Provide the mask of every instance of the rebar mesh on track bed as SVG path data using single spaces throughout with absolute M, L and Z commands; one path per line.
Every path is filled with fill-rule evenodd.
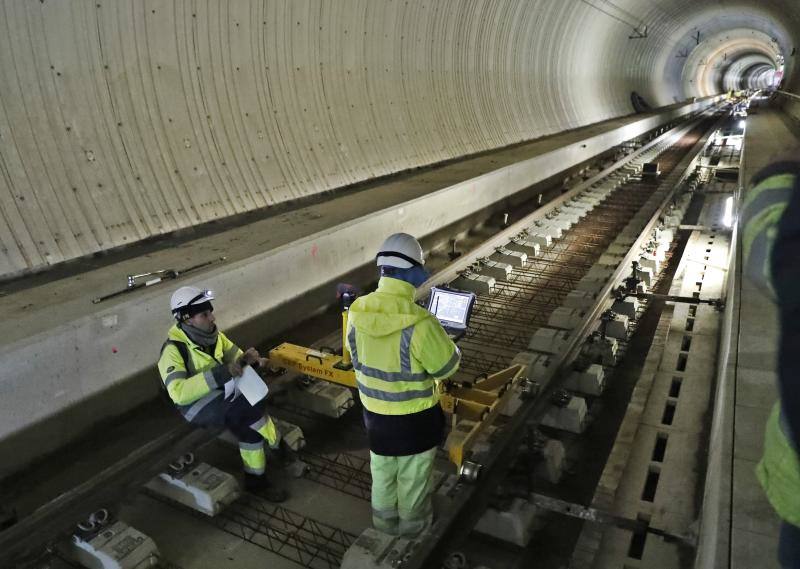
M 309 467 L 305 478 L 363 500 L 370 500 L 372 483 L 369 463 L 368 459 L 347 453 L 329 454 L 320 454 L 304 451 L 299 454 L 299 458 Z
M 154 499 L 180 509 L 195 517 L 247 542 L 302 566 L 313 569 L 337 569 L 346 551 L 356 539 L 356 535 L 341 529 L 307 517 L 278 505 L 272 504 L 255 494 L 246 494 L 231 504 L 215 517 L 209 517 L 163 497 L 147 492 Z
M 248 542 L 292 561 L 304 567 L 324 569 L 334 569 L 338 568 L 345 553 L 358 536 L 343 530 L 303 516 L 280 506 L 270 504 L 261 498 L 253 495 L 248 495 L 230 506 L 215 518 L 209 519 L 219 528 Z
M 562 305 L 565 298 L 645 203 L 658 187 L 659 182 L 634 179 L 618 187 L 559 239 L 537 257 L 531 258 L 525 267 L 515 268 L 507 281 L 498 281 L 492 292 L 479 296 L 466 336 L 461 340 L 462 360 L 458 376 L 469 379 L 496 371 L 508 365 L 517 353 L 527 350 L 530 339 L 537 328 L 546 325 L 553 310 Z M 696 141 L 702 128 L 697 128 L 659 156 L 659 161 L 665 176 L 677 165 L 686 152 Z

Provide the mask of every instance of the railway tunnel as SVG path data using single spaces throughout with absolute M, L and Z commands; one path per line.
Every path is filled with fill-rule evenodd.
M 211 1 L 4 1 L 0 5 L 0 305 L 7 330 L 0 342 L 0 554 L 1 567 L 472 567 L 501 568 L 777 567 L 778 519 L 755 478 L 768 416 L 778 396 L 778 311 L 765 288 L 743 277 L 742 208 L 757 174 L 778 161 L 796 161 L 800 130 L 800 8 L 792 0 L 747 1 L 673 0 Z M 375 256 L 384 239 L 394 232 L 410 233 L 422 243 L 430 278 L 416 292 L 418 304 L 436 313 L 439 292 L 475 299 L 456 341 L 462 355 L 458 372 L 438 387 L 448 426 L 435 460 L 433 525 L 412 541 L 374 533 L 370 519 L 370 455 L 358 391 L 342 345 L 342 309 L 336 287 L 346 282 L 364 296 L 378 284 Z M 217 324 L 237 345 L 257 348 L 283 374 L 271 379 L 267 407 L 283 437 L 280 449 L 268 452 L 268 468 L 291 495 L 280 505 L 240 488 L 241 466 L 232 434 L 186 424 L 165 395 L 155 362 L 173 320 L 169 299 L 179 286 L 214 290 Z M 227 481 L 212 488 L 185 481 L 200 475 Z

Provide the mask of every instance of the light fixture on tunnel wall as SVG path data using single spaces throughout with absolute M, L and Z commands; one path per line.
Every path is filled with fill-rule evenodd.
M 733 224 L 733 196 L 727 198 L 725 204 L 725 208 L 722 222 L 727 228 L 731 228 Z

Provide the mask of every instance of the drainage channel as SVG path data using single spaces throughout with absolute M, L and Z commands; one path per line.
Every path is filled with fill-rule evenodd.
M 462 267 L 454 280 L 440 276 L 440 281 L 453 280 L 453 284 L 462 288 L 477 287 L 477 293 L 488 283 L 486 294 L 480 294 L 472 328 L 462 344 L 464 356 L 460 377 L 470 379 L 505 367 L 519 351 L 527 349 L 530 335 L 549 322 L 550 316 L 579 285 L 603 253 L 654 194 L 659 184 L 638 178 L 642 162 L 658 158 L 665 170 L 674 167 L 707 126 L 707 118 L 698 126 L 677 128 L 685 137 L 677 142 L 664 135 L 629 158 L 630 164 L 615 165 L 542 210 L 548 213 L 533 224 L 525 218 L 505 231 L 512 232 L 523 226 L 529 228 L 489 255 L 481 255 L 481 246 L 458 261 L 462 264 L 469 257 L 467 269 Z M 357 536 L 294 511 L 266 504 L 261 499 L 247 496 L 247 503 L 239 500 L 216 518 L 206 520 L 226 532 L 302 566 L 311 567 L 335 567 Z M 299 452 L 298 458 L 306 463 L 308 480 L 364 501 L 369 499 L 370 478 L 367 459 L 348 453 L 331 453 L 318 450 Z M 505 272 L 507 278 L 500 280 L 486 278 L 487 267 Z M 572 198 L 580 195 L 593 206 L 583 210 Z M 294 411 L 312 420 L 306 410 Z M 522 257 L 527 248 L 532 255 Z

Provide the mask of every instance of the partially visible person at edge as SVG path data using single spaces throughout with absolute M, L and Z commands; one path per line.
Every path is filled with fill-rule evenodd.
M 797 356 L 800 351 L 800 146 L 757 174 L 750 183 L 751 188 L 745 197 L 742 212 L 743 271 L 746 277 L 757 284 L 776 303 L 780 321 L 778 364 L 779 401 L 774 406 L 767 422 L 763 456 L 757 467 L 757 475 L 770 503 L 782 520 L 780 532 L 778 558 L 784 569 L 800 569 L 800 463 L 797 452 L 800 447 L 800 363 Z
M 266 367 L 268 362 L 253 347 L 244 352 L 216 327 L 214 311 L 211 301 L 215 298 L 213 292 L 186 285 L 175 291 L 171 298 L 171 311 L 177 322 L 168 330 L 168 339 L 162 346 L 158 367 L 163 383 L 170 398 L 187 421 L 198 426 L 225 426 L 237 437 L 245 474 L 245 489 L 257 492 L 269 501 L 280 502 L 287 498 L 287 493 L 273 484 L 266 476 L 266 456 L 264 446 L 265 441 L 275 449 L 279 443 L 279 434 L 272 420 L 265 415 L 265 399 L 252 406 L 243 395 L 237 395 L 233 387 L 234 378 L 242 375 L 242 365 Z
M 376 256 L 380 277 L 377 290 L 356 300 L 350 307 L 346 343 L 352 357 L 369 440 L 372 481 L 372 519 L 375 528 L 387 534 L 416 537 L 432 523 L 433 515 L 431 494 L 434 459 L 444 433 L 444 415 L 439 403 L 438 382 L 454 374 L 460 362 L 460 352 L 435 317 L 414 302 L 416 288 L 428 279 L 421 246 L 414 237 L 403 232 L 387 237 Z

